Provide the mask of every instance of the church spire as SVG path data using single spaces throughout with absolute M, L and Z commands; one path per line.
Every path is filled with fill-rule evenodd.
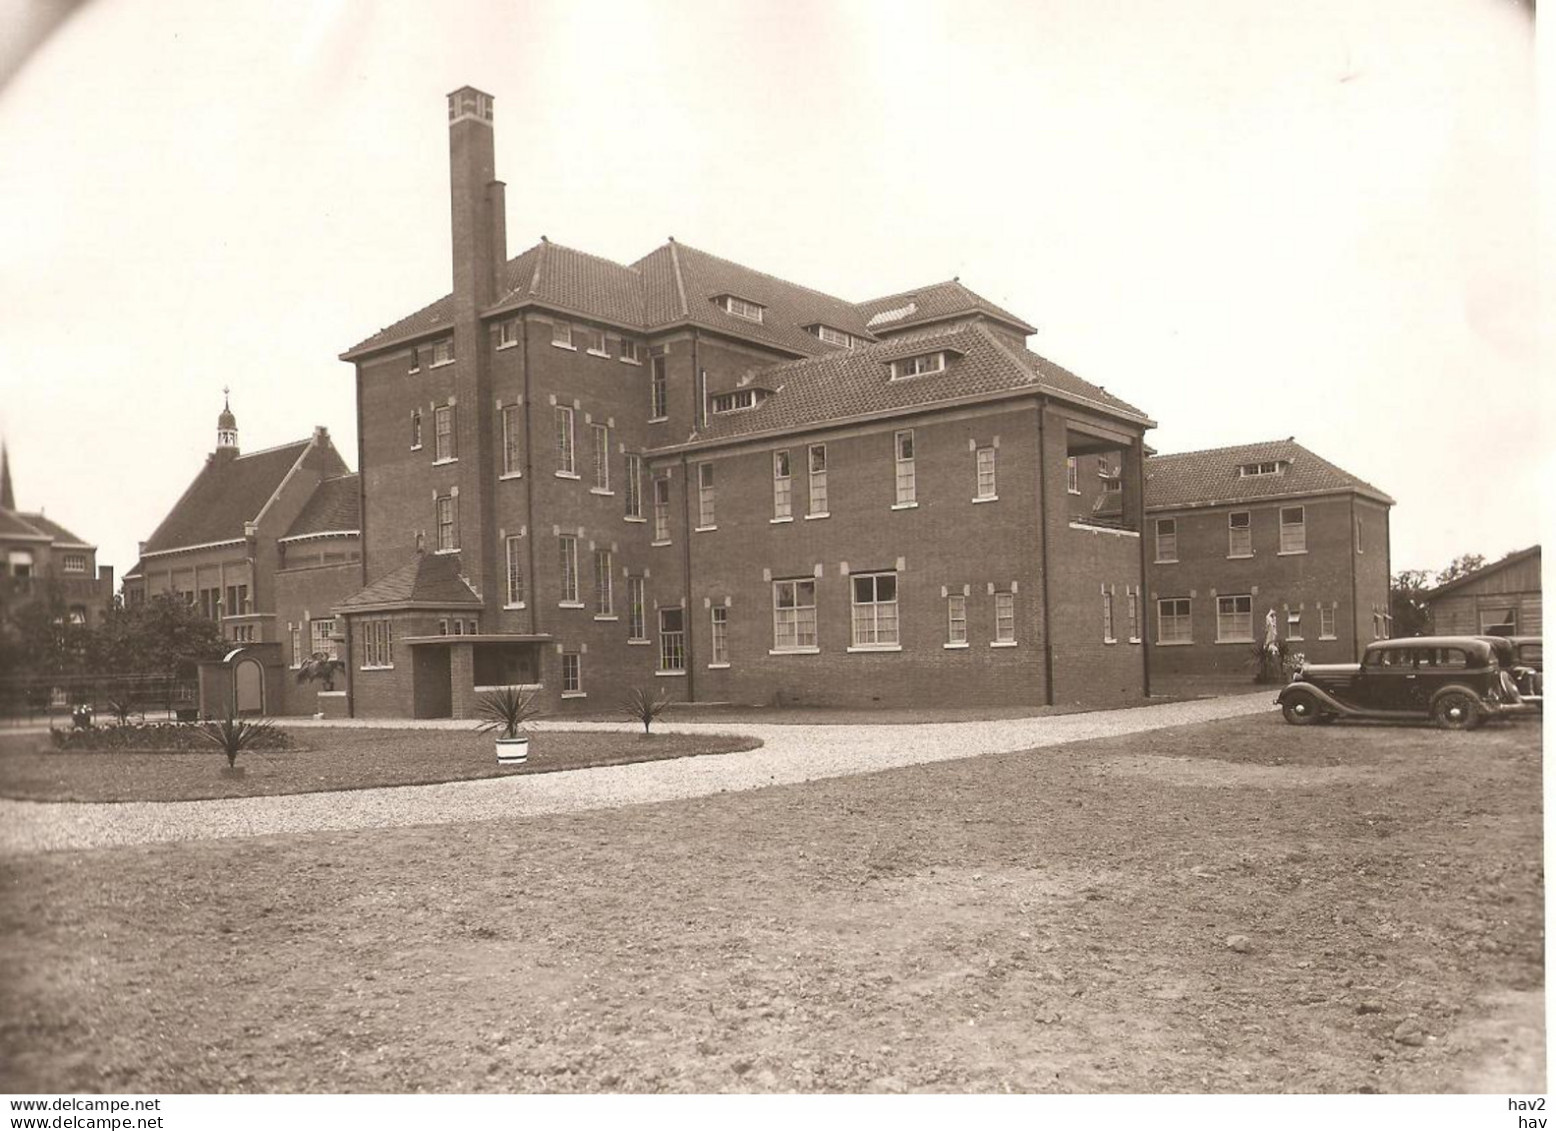
M 8 451 L 3 440 L 0 440 L 0 509 L 12 510 L 16 509 L 8 457 Z
M 238 452 L 238 440 L 236 419 L 230 408 L 229 389 L 224 386 L 224 407 L 218 418 L 217 435 L 217 453 L 229 451 L 235 456 Z

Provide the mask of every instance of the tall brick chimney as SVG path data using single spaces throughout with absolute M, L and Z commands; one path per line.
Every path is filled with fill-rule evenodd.
M 450 146 L 453 289 L 456 322 L 493 302 L 498 294 L 499 274 L 506 262 L 505 216 L 505 184 L 495 179 L 494 154 L 493 97 L 468 85 L 448 95 Z

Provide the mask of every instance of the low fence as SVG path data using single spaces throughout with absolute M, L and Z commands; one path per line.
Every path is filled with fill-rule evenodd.
M 61 719 L 68 721 L 83 706 L 97 718 L 117 716 L 122 711 L 135 718 L 195 718 L 198 710 L 198 680 L 159 676 L 88 675 L 82 676 L 28 677 L 0 679 L 0 722 L 36 724 Z

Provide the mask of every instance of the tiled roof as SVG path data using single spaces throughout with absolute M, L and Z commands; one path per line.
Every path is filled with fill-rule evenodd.
M 458 555 L 418 553 L 411 561 L 375 581 L 341 602 L 336 608 L 347 612 L 413 606 L 446 608 L 481 607 L 482 601 L 461 575 Z
M 33 539 L 48 539 L 50 536 L 15 511 L 0 507 L 0 536 Z
M 881 328 L 894 332 L 922 322 L 980 311 L 1032 333 L 1026 322 L 979 297 L 955 280 L 860 305 L 777 278 L 672 240 L 627 266 L 545 240 L 504 264 L 499 296 L 490 310 L 533 303 L 562 309 L 618 326 L 649 331 L 689 324 L 760 341 L 801 356 L 825 355 L 841 348 L 822 342 L 806 328 L 824 324 L 869 342 L 876 336 L 868 320 L 894 305 L 914 304 L 914 313 Z M 352 347 L 343 356 L 349 358 L 414 337 L 444 331 L 452 325 L 452 294 L 398 321 Z M 724 295 L 734 295 L 765 307 L 763 321 L 757 322 L 731 314 L 714 301 Z
M 1036 333 L 1035 329 L 1018 317 L 981 297 L 955 279 L 860 303 L 857 308 L 873 333 L 889 333 L 913 326 L 965 314 L 981 312 L 1020 328 L 1027 333 Z
M 347 531 L 360 532 L 359 479 L 358 474 L 347 474 L 322 480 L 284 537 Z
M 900 339 L 761 369 L 752 383 L 774 391 L 759 407 L 713 416 L 693 442 L 792 430 L 847 419 L 905 411 L 969 397 L 1004 392 L 1046 393 L 1081 399 L 1144 422 L 1147 418 L 1137 409 L 1029 351 L 1014 351 L 982 325 L 925 334 L 907 341 Z M 893 382 L 887 362 L 892 358 L 943 350 L 958 352 L 944 371 Z
M 1193 452 L 1151 456 L 1146 463 L 1146 506 L 1157 509 L 1351 490 L 1390 505 L 1395 501 L 1379 489 L 1324 460 L 1291 439 L 1287 439 Z M 1274 461 L 1285 463 L 1280 475 L 1239 476 L 1241 465 Z
M 237 457 L 212 456 L 144 546 L 143 554 L 244 538 L 245 524 L 254 520 L 311 443 L 304 440 Z
M 89 545 L 85 540 L 43 514 L 24 512 L 13 512 L 25 523 L 51 538 L 54 542 L 79 545 Z
M 1504 569 L 1541 554 L 1541 546 L 1537 544 L 1523 550 L 1510 553 L 1498 561 L 1487 564 L 1476 570 L 1453 579 L 1425 592 L 1422 597 L 1427 600 L 1434 600 L 1464 585 L 1481 580 Z

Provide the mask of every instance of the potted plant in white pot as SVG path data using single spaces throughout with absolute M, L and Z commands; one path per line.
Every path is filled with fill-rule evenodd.
M 517 687 L 507 686 L 486 692 L 476 701 L 476 712 L 479 719 L 478 732 L 494 734 L 497 760 L 500 765 L 517 765 L 527 762 L 529 738 L 524 725 L 543 713 L 532 692 Z

